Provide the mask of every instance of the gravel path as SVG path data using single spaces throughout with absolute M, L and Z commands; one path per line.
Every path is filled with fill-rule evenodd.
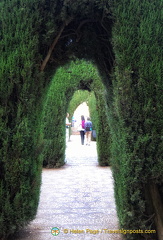
M 67 143 L 66 156 L 66 163 L 61 169 L 44 169 L 42 173 L 42 184 L 41 189 L 40 202 L 37 215 L 34 221 L 33 221 L 22 231 L 18 235 L 14 236 L 14 240 L 49 240 L 54 239 L 63 240 L 61 239 L 72 240 L 74 239 L 79 240 L 122 240 L 122 236 L 116 233 L 111 233 L 110 230 L 119 230 L 114 197 L 113 180 L 110 167 L 98 167 L 96 146 L 96 142 L 91 142 L 91 146 L 81 145 L 79 135 L 71 135 L 71 141 Z M 53 227 L 54 229 L 53 234 L 51 232 Z

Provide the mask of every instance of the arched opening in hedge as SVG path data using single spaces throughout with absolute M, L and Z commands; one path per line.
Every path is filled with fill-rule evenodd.
M 106 100 L 104 94 L 105 90 L 104 86 L 101 81 L 99 73 L 96 67 L 90 62 L 82 60 L 70 61 L 67 65 L 58 68 L 47 93 L 46 100 L 44 104 L 44 110 L 42 114 L 42 125 L 40 133 L 42 137 L 41 142 L 44 147 L 44 151 L 40 154 L 45 167 L 59 167 L 63 165 L 65 160 L 65 119 L 70 103 L 73 98 L 74 93 L 79 89 L 84 90 L 95 93 L 94 95 L 88 93 L 87 99 L 91 103 L 91 99 L 94 101 L 93 107 L 96 112 L 96 126 L 97 132 L 99 132 L 97 139 L 98 159 L 100 165 L 105 166 L 110 164 L 109 146 L 109 140 L 105 140 L 105 152 L 103 146 L 105 135 L 105 130 L 108 125 L 107 133 L 109 131 L 108 121 L 105 115 Z M 100 124 L 105 120 L 105 129 L 103 129 L 104 124 Z M 101 119 L 100 116 L 105 116 L 105 119 Z M 77 105 L 82 99 L 78 99 Z M 101 104 L 100 108 L 97 106 Z M 95 95 L 96 93 L 96 101 L 95 99 Z
M 69 115 L 70 113 L 70 118 L 72 118 L 74 114 L 74 113 L 79 106 L 85 102 L 85 103 L 88 107 L 89 108 L 89 106 L 88 105 L 88 101 L 91 96 L 93 92 L 90 92 L 86 90 L 78 90 L 76 91 L 75 91 L 73 96 L 70 102 L 68 109 Z M 88 108 L 88 111 L 86 112 L 90 113 L 90 111 Z M 89 115 L 88 113 L 87 115 Z
M 1 117 L 0 122 L 0 166 L 1 170 L 0 175 L 1 180 L 0 193 L 1 208 L 0 229 L 0 236 L 7 236 L 28 222 L 35 216 L 38 204 L 42 163 L 41 150 L 43 137 L 40 133 L 42 111 L 52 77 L 58 72 L 57 68 L 76 58 L 90 60 L 94 62 L 97 66 L 106 90 L 107 105 L 105 111 L 109 122 L 111 138 L 111 153 L 113 173 L 115 182 L 115 195 L 120 226 L 125 229 L 144 229 L 157 228 L 158 238 L 162 240 L 163 218 L 163 185 L 162 138 L 162 83 L 161 79 L 162 61 L 162 44 L 160 36 L 162 36 L 162 23 L 161 16 L 162 2 L 157 0 L 131 1 L 117 0 L 113 1 L 105 0 L 77 1 L 63 0 L 34 0 L 24 1 L 14 0 L 10 1 L 2 0 L 0 4 L 0 67 L 0 77 L 1 81 L 0 96 L 1 108 L 0 113 Z M 143 233 L 125 236 L 129 239 L 136 239 L 147 238 Z M 97 100 L 98 88 L 95 94 Z M 69 105 L 65 105 L 65 111 Z M 63 154 L 59 154 L 60 160 Z
M 96 100 L 94 97 L 92 103 L 90 107 L 90 102 L 95 93 L 81 90 L 77 90 L 74 94 L 72 99 L 70 102 L 69 106 L 68 111 L 70 115 L 70 119 L 72 119 L 72 123 L 73 127 L 71 132 L 77 134 L 74 132 L 78 129 L 81 122 L 81 116 L 83 115 L 86 121 L 87 117 L 90 117 L 92 122 L 93 122 L 93 130 L 96 129 L 96 119 L 97 115 L 96 108 Z

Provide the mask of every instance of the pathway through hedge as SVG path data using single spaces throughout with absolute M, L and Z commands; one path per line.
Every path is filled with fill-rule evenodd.
M 16 240 L 25 240 L 29 239 L 31 240 L 60 239 L 73 240 L 71 239 L 84 240 L 100 239 L 103 240 L 121 240 L 123 237 L 118 234 L 109 233 L 109 230 L 119 230 L 114 197 L 113 180 L 110 167 L 98 167 L 96 146 L 96 142 L 92 142 L 91 146 L 81 145 L 79 135 L 71 135 L 71 141 L 67 143 L 66 156 L 66 165 L 59 169 L 44 169 L 42 173 L 42 183 L 40 201 L 38 212 L 35 220 L 14 238 Z M 60 232 L 58 236 L 53 236 L 51 233 L 51 229 L 56 226 Z

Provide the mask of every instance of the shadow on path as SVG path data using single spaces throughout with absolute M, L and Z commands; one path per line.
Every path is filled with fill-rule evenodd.
M 110 168 L 111 167 L 98 167 L 96 146 L 96 142 L 91 142 L 91 146 L 80 145 L 80 135 L 71 135 L 71 141 L 67 143 L 66 156 L 66 163 L 61 169 L 44 169 L 42 173 L 42 182 L 40 200 L 37 216 L 27 227 L 16 236 L 14 236 L 14 240 L 47 240 L 56 239 L 63 240 L 61 239 L 72 240 L 74 239 L 79 240 L 92 240 L 96 239 L 105 240 L 121 240 L 122 236 L 115 233 L 109 233 L 109 230 L 119 230 L 114 197 L 113 182 L 112 174 Z M 56 226 L 60 232 L 57 236 L 52 236 L 51 229 Z

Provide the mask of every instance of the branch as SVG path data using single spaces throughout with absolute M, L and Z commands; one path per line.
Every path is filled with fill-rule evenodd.
M 50 47 L 48 52 L 46 56 L 41 65 L 41 66 L 40 70 L 43 71 L 44 71 L 45 67 L 46 67 L 47 63 L 49 60 L 53 50 L 59 39 L 65 27 L 71 22 L 73 18 L 71 16 L 68 20 L 67 18 L 67 21 L 64 22 L 61 27 L 58 34 L 54 40 L 51 46 Z

